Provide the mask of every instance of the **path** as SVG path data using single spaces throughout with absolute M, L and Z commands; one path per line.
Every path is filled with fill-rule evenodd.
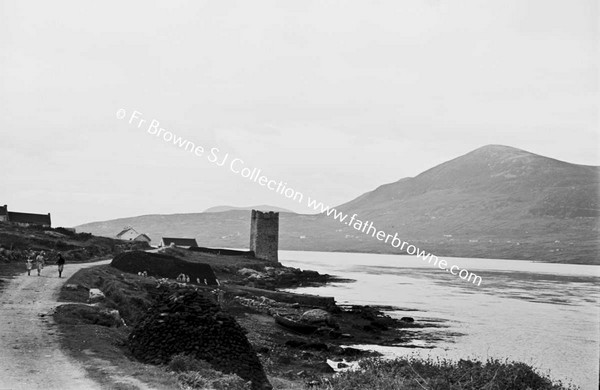
M 0 390 L 64 389 L 91 390 L 101 389 L 100 385 L 86 377 L 85 369 L 77 362 L 65 354 L 60 348 L 57 328 L 49 312 L 58 305 L 57 298 L 61 287 L 71 275 L 80 269 L 101 264 L 109 264 L 110 260 L 100 262 L 76 264 L 67 264 L 62 278 L 58 278 L 57 266 L 48 266 L 42 270 L 42 276 L 38 277 L 34 269 L 31 277 L 25 272 L 9 281 L 0 292 Z

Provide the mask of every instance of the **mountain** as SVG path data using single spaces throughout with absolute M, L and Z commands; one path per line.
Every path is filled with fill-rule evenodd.
M 350 215 L 357 214 L 360 220 L 373 222 L 378 229 L 392 234 L 396 231 L 402 239 L 440 256 L 522 259 L 574 263 L 600 264 L 598 253 L 600 167 L 571 164 L 510 147 L 490 144 L 432 168 L 414 177 L 383 185 L 335 208 Z M 76 229 L 100 235 L 114 235 L 126 224 L 148 233 L 156 243 L 162 235 L 196 237 L 201 246 L 248 248 L 250 210 L 230 210 L 225 212 L 167 215 L 150 215 L 81 225 Z M 400 253 L 398 250 L 325 215 L 304 215 L 280 213 L 280 249 L 390 253 Z
M 220 206 L 216 206 L 206 209 L 203 213 L 208 213 L 221 212 L 235 210 L 254 210 L 252 209 L 263 211 L 285 212 L 290 213 L 294 213 L 290 210 L 278 207 L 266 205 L 251 206 L 243 207 L 230 206 L 226 205 L 222 205 Z

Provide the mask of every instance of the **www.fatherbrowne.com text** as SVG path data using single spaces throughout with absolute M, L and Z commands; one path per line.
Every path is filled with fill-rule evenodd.
M 219 148 L 213 147 L 209 149 L 176 135 L 172 132 L 161 127 L 159 122 L 155 119 L 149 122 L 143 119 L 143 113 L 134 110 L 129 117 L 128 123 L 140 129 L 145 129 L 147 133 L 163 140 L 199 157 L 205 157 L 210 162 L 220 167 L 228 165 L 230 171 L 286 197 L 310 208 L 356 230 L 379 240 L 410 255 L 415 255 L 433 266 L 450 273 L 464 280 L 480 286 L 482 281 L 481 277 L 465 269 L 450 264 L 446 261 L 399 238 L 397 233 L 389 234 L 382 230 L 378 230 L 372 222 L 359 220 L 357 214 L 349 215 L 328 206 L 309 197 L 289 186 L 287 182 L 272 179 L 262 174 L 262 169 L 248 167 L 242 159 L 233 157 L 228 153 L 222 153 Z M 123 119 L 128 115 L 125 109 L 119 109 L 116 113 L 117 119 Z

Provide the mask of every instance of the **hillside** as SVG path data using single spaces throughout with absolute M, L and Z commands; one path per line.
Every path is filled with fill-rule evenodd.
M 231 206 L 225 205 L 215 206 L 204 210 L 204 213 L 209 213 L 229 211 L 236 210 L 257 210 L 264 211 L 283 212 L 287 212 L 291 213 L 293 211 L 279 207 L 266 205 L 262 205 L 242 207 Z
M 0 223 L 0 265 L 12 262 L 16 262 L 22 265 L 26 258 L 27 251 L 32 250 L 37 252 L 45 251 L 53 263 L 55 254 L 60 253 L 69 262 L 87 261 L 92 259 L 110 256 L 132 249 L 145 249 L 149 246 L 144 242 L 131 242 L 112 239 L 105 237 L 98 237 L 88 233 L 75 233 L 62 228 L 23 227 L 5 223 Z
M 349 214 L 357 213 L 362 221 L 373 221 L 377 228 L 392 233 L 397 232 L 403 239 L 441 256 L 451 256 L 522 259 L 558 262 L 598 264 L 599 190 L 599 167 L 571 164 L 505 146 L 489 145 L 430 169 L 413 178 L 406 178 L 379 187 L 337 208 Z M 196 237 L 201 246 L 248 247 L 250 212 L 245 209 L 226 212 L 166 215 L 149 215 L 80 225 L 77 230 L 111 237 L 125 225 L 131 225 L 148 233 L 156 244 L 162 235 Z M 330 251 L 350 251 L 384 253 L 400 253 L 395 249 L 323 215 L 306 215 L 280 213 L 280 249 Z

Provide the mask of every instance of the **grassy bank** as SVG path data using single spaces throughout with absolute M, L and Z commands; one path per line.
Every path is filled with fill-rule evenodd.
M 434 361 L 430 360 L 401 358 L 393 360 L 370 359 L 360 362 L 360 370 L 345 373 L 329 378 L 324 379 L 321 384 L 314 388 L 322 390 L 342 390 L 359 389 L 382 390 L 524 390 L 573 390 L 577 387 L 560 383 L 553 383 L 551 379 L 538 373 L 535 369 L 525 363 L 494 360 L 490 358 L 486 363 L 469 360 L 461 360 L 457 362 L 445 360 Z
M 28 250 L 45 251 L 52 262 L 56 254 L 61 253 L 68 263 L 73 262 L 83 262 L 103 258 L 107 258 L 131 249 L 144 250 L 149 248 L 148 244 L 144 242 L 125 241 L 103 237 L 94 236 L 88 233 L 77 233 L 61 228 L 38 227 L 34 226 L 22 227 L 4 223 L 0 223 L 0 265 L 7 263 L 20 263 L 24 265 Z
M 24 272 L 25 267 L 21 264 L 0 262 L 0 290 L 1 292 L 4 286 L 8 281 L 10 279 L 19 273 Z

